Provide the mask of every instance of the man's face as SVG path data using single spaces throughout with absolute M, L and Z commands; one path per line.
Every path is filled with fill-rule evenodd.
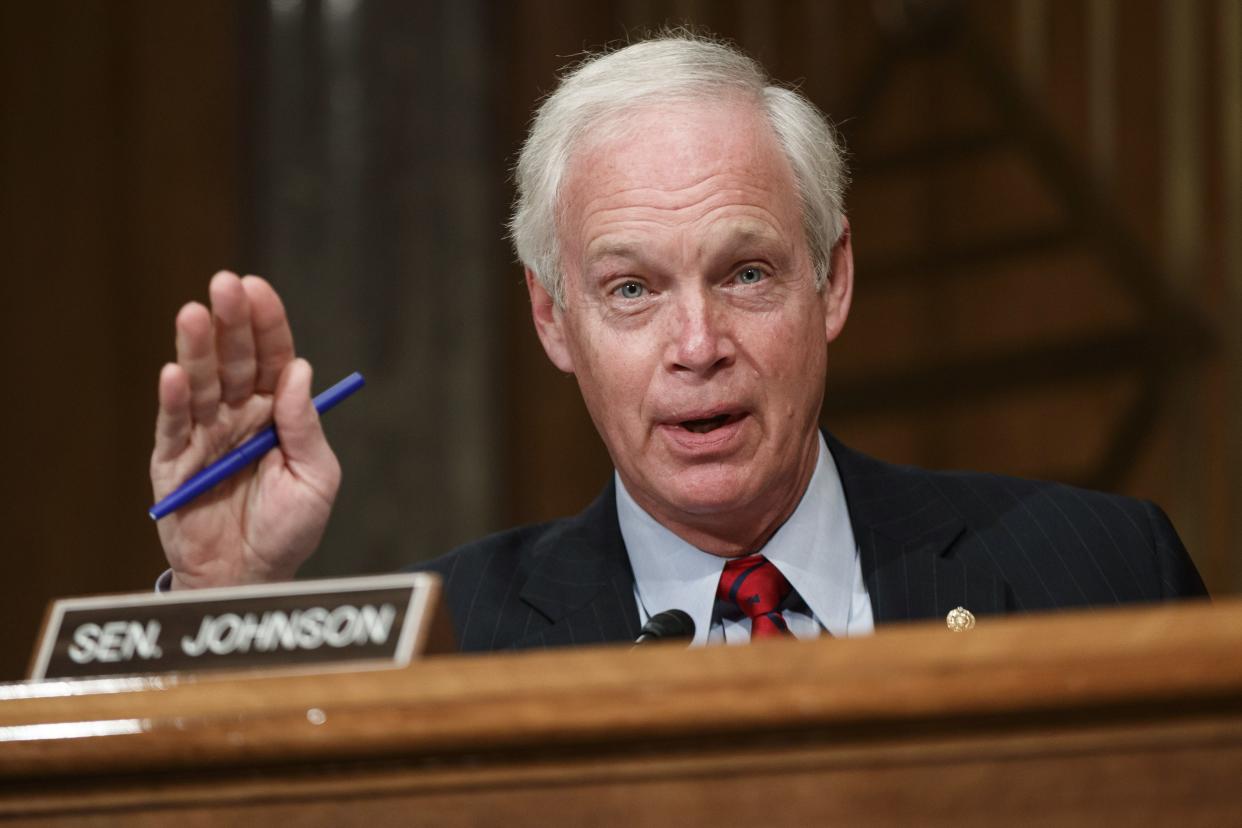
M 554 364 L 576 376 L 588 410 L 629 492 L 661 523 L 707 551 L 734 555 L 764 541 L 795 507 L 812 472 L 817 452 L 817 422 L 823 394 L 827 343 L 837 336 L 848 310 L 852 274 L 847 239 L 835 253 L 832 284 L 817 292 L 793 176 L 771 130 L 753 106 L 738 102 L 676 108 L 650 107 L 629 114 L 621 131 L 600 130 L 581 146 L 567 169 L 559 227 L 565 283 L 565 308 L 555 308 L 545 292 L 528 276 L 538 331 Z

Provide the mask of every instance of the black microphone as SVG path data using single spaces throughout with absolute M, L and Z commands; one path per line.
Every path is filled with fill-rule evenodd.
M 635 645 L 653 641 L 683 639 L 692 639 L 695 632 L 695 625 L 693 619 L 685 612 L 679 609 L 672 609 L 654 614 L 642 628 L 639 637 L 635 640 Z

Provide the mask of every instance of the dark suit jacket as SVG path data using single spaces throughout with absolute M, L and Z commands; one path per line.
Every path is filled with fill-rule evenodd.
M 1204 586 L 1167 517 L 1152 503 L 1051 483 L 964 472 L 935 472 L 886 464 L 850 450 L 829 436 L 828 443 L 841 477 L 876 624 L 943 617 L 956 606 L 966 607 L 977 616 L 1207 595 Z M 597 499 L 576 517 L 509 530 L 467 545 L 418 568 L 441 573 L 461 650 L 471 651 L 632 641 L 640 634 L 632 573 L 618 524 L 612 482 Z

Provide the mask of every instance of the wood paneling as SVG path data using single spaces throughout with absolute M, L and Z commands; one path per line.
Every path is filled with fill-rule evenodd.
M 3 336 L 10 367 L 4 417 L 10 448 L 5 487 L 6 631 L 0 653 L 0 677 L 22 675 L 44 605 L 53 596 L 139 589 L 161 570 L 161 555 L 146 509 L 151 495 L 147 474 L 158 367 L 173 356 L 172 319 L 181 302 L 203 295 L 209 274 L 235 261 L 238 127 L 235 14 L 231 3 L 100 2 L 0 3 L 0 41 L 3 132 L 3 232 L 7 263 Z

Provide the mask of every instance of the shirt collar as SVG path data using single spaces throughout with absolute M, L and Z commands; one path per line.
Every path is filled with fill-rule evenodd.
M 794 512 L 760 551 L 781 570 L 818 620 L 834 637 L 847 635 L 857 552 L 840 476 L 834 461 L 821 433 L 817 463 L 808 487 Z M 688 613 L 695 622 L 694 644 L 705 644 L 710 631 L 716 588 L 725 560 L 694 547 L 663 526 L 637 504 L 626 489 L 619 475 L 615 475 L 617 510 L 620 529 L 634 572 L 637 596 L 648 616 L 675 607 Z

